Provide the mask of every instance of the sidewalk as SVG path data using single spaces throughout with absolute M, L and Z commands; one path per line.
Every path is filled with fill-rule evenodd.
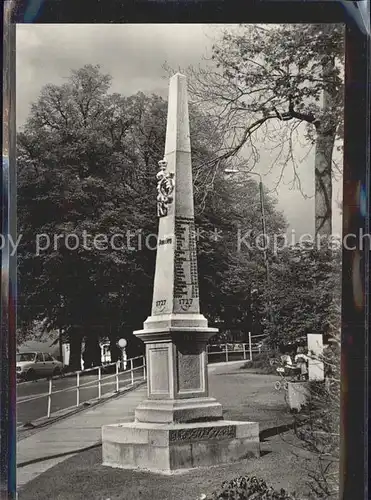
M 19 488 L 34 478 L 60 462 L 82 450 L 100 444 L 102 425 L 117 423 L 127 420 L 132 420 L 136 406 L 146 397 L 146 385 L 124 394 L 105 403 L 65 419 L 39 431 L 17 443 L 17 483 Z

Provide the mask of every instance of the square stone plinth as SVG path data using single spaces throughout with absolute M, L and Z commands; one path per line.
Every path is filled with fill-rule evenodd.
M 217 421 L 222 420 L 223 409 L 221 404 L 212 397 L 207 397 L 203 398 L 196 398 L 173 400 L 174 399 L 164 400 L 145 400 L 135 409 L 135 420 L 140 422 L 165 424 L 187 422 L 193 422 L 202 420 L 207 422 L 213 420 Z
M 103 465 L 116 468 L 146 470 L 154 472 L 167 473 L 183 469 L 220 465 L 260 456 L 259 424 L 254 422 L 227 421 L 222 420 L 204 423 L 182 423 L 162 424 L 135 422 L 103 426 L 102 431 L 102 445 Z

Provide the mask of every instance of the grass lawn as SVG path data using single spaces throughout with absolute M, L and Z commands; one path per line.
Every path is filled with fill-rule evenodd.
M 29 483 L 24 490 L 19 492 L 19 500 L 86 500 L 196 500 L 203 493 L 210 493 L 219 487 L 224 480 L 229 480 L 242 475 L 255 475 L 265 480 L 276 489 L 281 488 L 291 491 L 296 491 L 298 495 L 305 495 L 307 488 L 303 471 L 306 465 L 304 459 L 296 456 L 299 452 L 304 458 L 304 454 L 293 445 L 294 439 L 291 432 L 271 437 L 261 444 L 262 457 L 242 463 L 188 471 L 169 476 L 164 476 L 145 472 L 129 471 L 108 468 L 101 465 L 101 448 L 82 453 L 65 461 L 51 469 Z

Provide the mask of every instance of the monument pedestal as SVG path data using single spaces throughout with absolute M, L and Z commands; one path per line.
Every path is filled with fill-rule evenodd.
M 206 345 L 208 339 L 218 331 L 207 327 L 207 321 L 202 314 L 190 314 L 188 319 L 175 314 L 157 317 L 149 317 L 144 324 L 144 329 L 134 332 L 136 336 L 145 342 L 146 346 L 147 374 L 148 381 L 147 388 L 147 399 L 136 408 L 135 417 L 139 422 L 160 423 L 179 423 L 222 419 L 222 405 L 213 398 L 209 397 L 208 392 L 207 360 Z
M 125 469 L 144 469 L 154 472 L 169 473 L 181 469 L 225 464 L 260 455 L 259 426 L 256 422 L 223 421 L 222 405 L 208 394 L 208 387 L 206 343 L 208 338 L 216 333 L 216 329 L 204 327 L 190 327 L 192 333 L 185 327 L 168 327 L 164 329 L 155 329 L 150 317 L 143 330 L 134 333 L 146 343 L 147 372 L 148 376 L 147 397 L 135 410 L 135 422 L 104 426 L 102 430 L 103 465 Z
M 103 465 L 125 469 L 141 469 L 168 474 L 177 470 L 197 467 L 218 465 L 241 461 L 245 459 L 260 456 L 259 431 L 258 424 L 253 422 L 223 421 L 214 422 L 158 424 L 138 422 L 104 426 L 102 430 L 103 452 Z

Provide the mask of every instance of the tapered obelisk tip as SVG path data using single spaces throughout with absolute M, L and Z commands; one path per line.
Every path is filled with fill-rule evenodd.
M 159 227 L 152 311 L 151 319 L 146 321 L 146 326 L 157 316 L 187 313 L 189 321 L 189 314 L 199 315 L 199 300 L 194 215 L 192 172 L 187 93 L 187 81 L 184 75 L 177 73 L 170 79 L 169 88 L 167 127 L 164 160 L 159 162 L 160 170 L 157 175 L 158 183 L 158 203 Z M 197 321 L 206 324 L 206 318 L 197 316 Z
M 188 105 L 187 86 L 187 81 L 186 76 L 179 73 L 177 73 L 172 77 L 170 78 L 169 89 L 167 123 L 165 149 L 165 156 L 175 151 L 191 153 Z

